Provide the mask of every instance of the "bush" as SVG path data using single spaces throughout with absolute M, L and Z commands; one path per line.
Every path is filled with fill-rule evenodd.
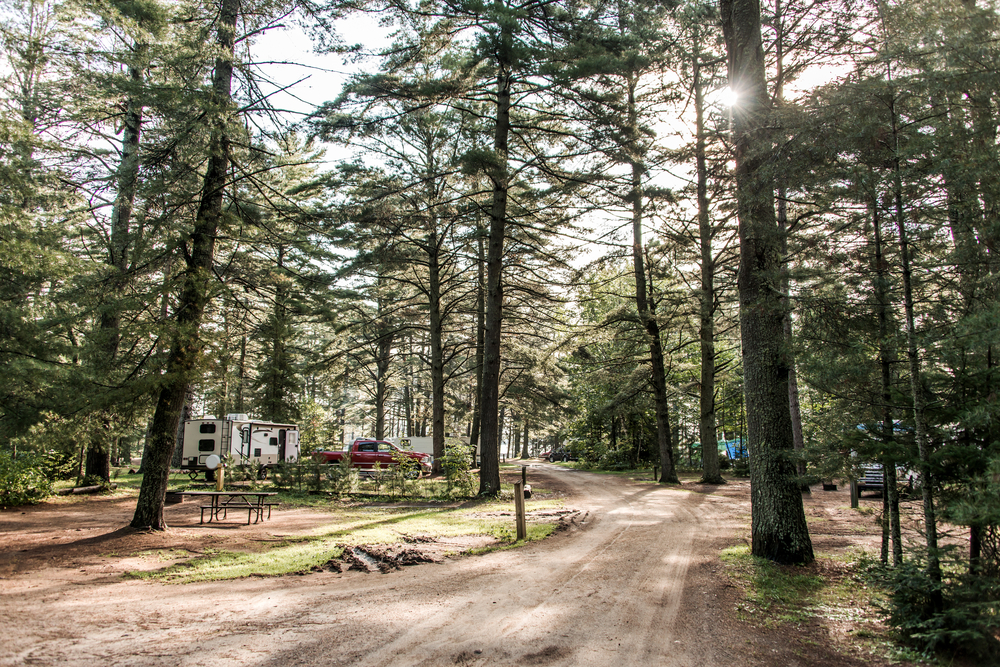
M 325 479 L 328 466 L 312 458 L 308 458 L 296 463 L 282 463 L 272 468 L 272 484 L 280 490 L 302 492 L 307 490 L 319 492 L 325 489 Z
M 350 455 L 344 455 L 337 464 L 333 465 L 326 464 L 326 477 L 330 485 L 331 491 L 339 495 L 350 493 L 355 489 L 359 478 L 357 469 L 353 468 Z
M 629 470 L 635 467 L 631 458 L 631 452 L 623 448 L 616 449 L 607 449 L 601 457 L 598 463 L 599 467 L 610 470 Z
M 2 452 L 0 456 L 0 506 L 5 507 L 36 503 L 53 493 L 52 481 L 60 469 L 59 458 L 56 454 L 47 452 L 34 452 L 20 453 L 15 459 L 10 452 Z
M 997 653 L 994 634 L 1000 626 L 1000 583 L 995 578 L 960 574 L 946 575 L 940 585 L 932 581 L 919 561 L 906 561 L 895 569 L 872 568 L 889 593 L 887 604 L 883 609 L 889 625 L 893 627 L 900 642 L 909 645 L 928 656 L 944 652 L 959 652 L 984 656 Z M 936 593 L 940 594 L 943 603 L 940 611 L 935 611 L 933 601 Z M 957 572 L 953 567 L 945 567 L 946 572 Z
M 455 446 L 446 448 L 446 453 L 441 459 L 441 467 L 445 475 L 448 493 L 451 493 L 456 487 L 463 495 L 472 496 L 475 482 L 471 473 L 471 457 L 468 449 L 463 446 Z

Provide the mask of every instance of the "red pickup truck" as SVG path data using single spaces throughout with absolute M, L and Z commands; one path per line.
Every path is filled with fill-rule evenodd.
M 339 464 L 345 455 L 350 457 L 352 467 L 362 470 L 373 470 L 377 463 L 382 470 L 398 463 L 396 458 L 402 455 L 416 460 L 419 465 L 418 472 L 430 472 L 433 458 L 425 453 L 403 450 L 392 443 L 384 440 L 364 439 L 356 439 L 353 443 L 344 445 L 342 451 L 320 451 L 313 453 L 317 460 L 324 461 L 328 464 Z

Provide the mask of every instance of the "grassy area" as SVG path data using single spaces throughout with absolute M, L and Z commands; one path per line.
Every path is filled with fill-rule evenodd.
M 515 541 L 511 502 L 499 500 L 488 502 L 470 502 L 458 507 L 426 508 L 388 507 L 376 505 L 353 506 L 341 503 L 335 513 L 331 513 L 329 523 L 314 535 L 267 543 L 258 552 L 222 552 L 208 553 L 162 569 L 148 572 L 134 573 L 134 577 L 181 583 L 238 578 L 252 576 L 272 576 L 309 571 L 341 556 L 346 547 L 361 545 L 388 546 L 429 539 L 486 534 L 500 542 L 489 548 L 471 550 L 476 553 L 519 546 L 548 536 L 554 531 L 556 523 L 529 524 L 527 539 Z M 554 507 L 557 501 L 529 503 L 529 511 Z
M 771 627 L 787 622 L 799 622 L 817 614 L 815 609 L 827 595 L 827 585 L 823 578 L 805 570 L 798 572 L 793 569 L 779 566 L 769 561 L 752 556 L 747 545 L 726 548 L 720 555 L 730 578 L 742 589 L 745 599 L 738 605 L 739 619 Z
M 533 498 L 527 501 L 529 520 L 527 539 L 520 541 L 515 540 L 513 510 L 513 481 L 519 478 L 520 464 L 502 467 L 503 484 L 499 498 L 485 501 L 468 495 L 476 487 L 450 487 L 441 477 L 406 481 L 404 492 L 385 481 L 356 480 L 350 493 L 340 493 L 277 489 L 270 480 L 234 480 L 227 476 L 227 488 L 246 487 L 278 492 L 278 500 L 284 507 L 307 507 L 328 512 L 329 518 L 315 534 L 254 543 L 253 552 L 215 551 L 192 553 L 171 551 L 154 555 L 164 566 L 150 571 L 132 573 L 132 577 L 181 583 L 258 576 L 274 576 L 309 571 L 340 557 L 345 548 L 362 545 L 389 546 L 458 536 L 489 536 L 497 541 L 490 547 L 469 550 L 475 553 L 512 548 L 546 537 L 555 530 L 556 522 L 530 523 L 530 512 L 561 507 L 563 503 L 537 484 L 533 484 Z M 106 497 L 122 498 L 137 497 L 143 476 L 118 469 L 113 474 L 115 489 L 104 493 Z M 201 476 L 193 481 L 187 473 L 174 472 L 169 476 L 169 490 L 190 490 L 215 488 Z M 88 500 L 83 496 L 56 496 L 46 502 L 70 503 Z M 73 482 L 67 481 L 60 486 L 71 487 Z

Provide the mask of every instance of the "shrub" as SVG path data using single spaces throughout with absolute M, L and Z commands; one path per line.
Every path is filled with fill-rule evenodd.
M 271 469 L 273 473 L 272 478 L 273 485 L 280 490 L 302 492 L 307 490 L 319 492 L 324 490 L 327 466 L 312 458 L 308 458 L 296 463 L 281 463 Z
M 0 506 L 4 507 L 35 503 L 52 494 L 52 480 L 59 468 L 59 457 L 53 453 L 43 452 L 31 452 L 19 453 L 15 459 L 10 452 L 2 452 L 0 456 Z
M 353 468 L 350 455 L 344 455 L 336 465 L 325 465 L 326 477 L 330 484 L 330 487 L 333 492 L 339 495 L 350 493 L 355 489 L 359 478 L 357 470 Z
M 441 467 L 445 475 L 448 493 L 451 493 L 456 488 L 465 495 L 469 496 L 473 494 L 474 481 L 471 471 L 471 466 L 469 450 L 463 446 L 455 446 L 446 448 L 446 453 L 441 459 Z
M 399 452 L 394 450 L 392 456 L 394 463 L 389 469 L 390 483 L 393 488 L 399 488 L 399 495 L 405 495 L 407 480 L 419 478 L 420 474 L 420 465 L 418 461 L 403 452 Z
M 905 562 L 895 569 L 871 568 L 888 592 L 888 600 L 882 611 L 902 643 L 909 645 L 929 656 L 943 652 L 960 652 L 985 656 L 996 651 L 995 631 L 1000 627 L 1000 583 L 995 578 L 970 575 L 966 573 L 958 574 L 953 562 L 946 566 L 944 578 L 940 584 L 932 581 L 919 560 Z M 943 602 L 942 609 L 935 611 L 933 603 L 934 593 L 939 593 Z

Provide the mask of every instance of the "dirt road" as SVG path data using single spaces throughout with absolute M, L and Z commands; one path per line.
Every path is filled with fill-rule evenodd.
M 570 529 L 529 547 L 407 568 L 386 574 L 327 573 L 176 586 L 122 579 L 116 575 L 103 580 L 6 578 L 2 584 L 0 665 L 274 665 L 567 665 L 662 666 L 864 664 L 818 648 L 807 654 L 784 634 L 754 630 L 734 618 L 734 594 L 718 571 L 718 550 L 734 542 L 747 524 L 748 504 L 738 497 L 631 483 L 615 477 L 559 469 L 538 463 L 531 475 L 553 475 L 572 490 L 568 503 L 582 511 Z

